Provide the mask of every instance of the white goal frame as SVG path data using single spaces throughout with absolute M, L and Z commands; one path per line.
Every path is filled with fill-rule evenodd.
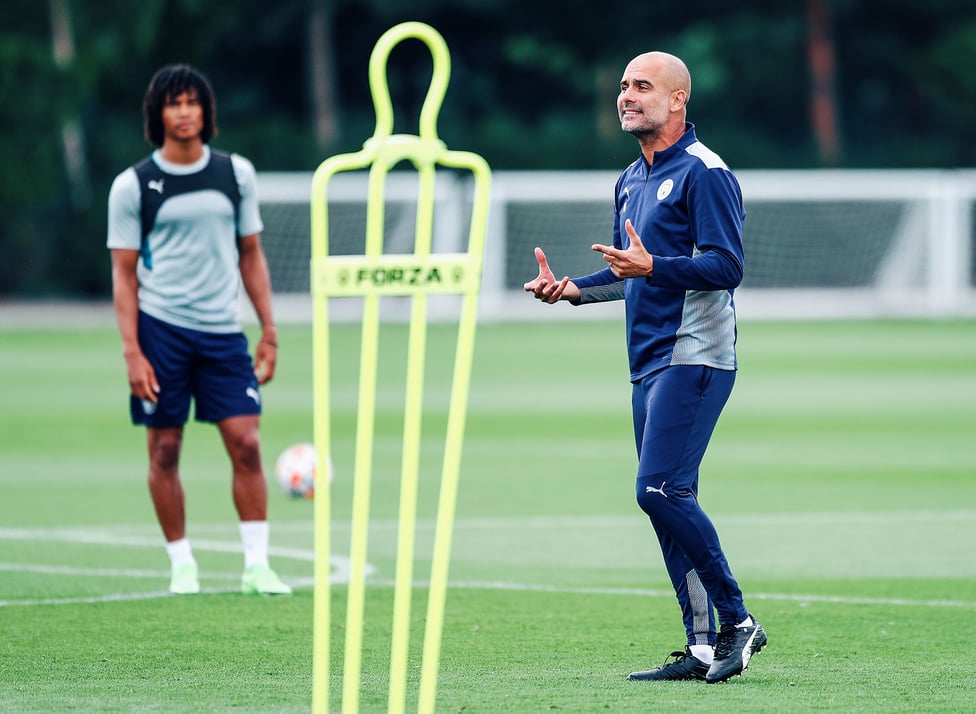
M 739 319 L 860 318 L 955 318 L 976 316 L 976 236 L 973 229 L 976 210 L 976 170 L 805 170 L 783 171 L 737 170 L 747 211 L 745 235 L 747 263 L 745 284 L 735 292 Z M 905 205 L 890 240 L 891 249 L 881 257 L 873 284 L 855 287 L 749 287 L 750 216 L 777 202 L 792 205 L 797 202 L 812 210 L 830 211 L 843 204 L 857 205 L 893 202 Z M 494 172 L 479 317 L 485 321 L 610 317 L 622 314 L 621 303 L 580 307 L 540 305 L 517 288 L 521 281 L 534 278 L 533 237 L 507 235 L 508 213 L 515 208 L 540 204 L 593 205 L 610 220 L 612 193 L 619 172 L 595 171 L 563 172 L 538 171 Z M 434 239 L 440 251 L 462 250 L 467 234 L 465 219 L 470 193 L 469 179 L 448 173 L 437 175 Z M 312 173 L 264 173 L 258 175 L 259 196 L 265 216 L 265 249 L 270 252 L 273 240 L 307 241 L 307 235 L 278 236 L 268 206 L 277 203 L 308 207 Z M 281 321 L 310 321 L 311 300 L 307 291 L 275 291 L 275 308 Z M 337 177 L 330 187 L 330 201 L 353 203 L 366 201 L 366 175 L 349 174 Z M 392 172 L 387 181 L 387 200 L 409 204 L 417 194 L 413 172 Z M 333 315 L 337 319 L 359 319 L 355 301 Z M 395 303 L 384 306 L 384 316 L 397 320 L 401 312 Z M 586 238 L 585 246 L 611 240 L 608 232 Z M 430 309 L 453 315 L 454 309 L 449 300 Z M 525 278 L 507 274 L 516 259 Z M 516 244 L 518 256 L 508 255 Z M 840 250 L 835 260 L 846 260 Z

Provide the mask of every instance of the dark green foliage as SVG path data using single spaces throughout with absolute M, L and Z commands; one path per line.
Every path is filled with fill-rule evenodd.
M 734 168 L 899 167 L 964 167 L 976 164 L 976 143 L 970 139 L 976 115 L 972 67 L 976 56 L 976 6 L 963 0 L 928 3 L 869 0 L 827 2 L 836 57 L 836 99 L 841 153 L 837 160 L 820 159 L 811 127 L 806 4 L 758 0 L 734 4 L 712 0 L 683 5 L 565 2 L 555 11 L 551 3 L 519 0 L 324 1 L 218 2 L 148 0 L 135 4 L 114 0 L 96 3 L 65 2 L 71 18 L 74 58 L 58 69 L 51 56 L 51 10 L 57 3 L 6 3 L 0 11 L 0 126 L 5 140 L 0 163 L 0 202 L 4 211 L 0 294 L 23 296 L 106 296 L 110 284 L 104 245 L 106 191 L 113 176 L 150 150 L 142 136 L 141 97 L 152 72 L 166 62 L 194 63 L 209 75 L 217 92 L 221 135 L 214 144 L 249 156 L 260 171 L 313 170 L 326 155 L 357 150 L 373 131 L 374 117 L 367 79 L 368 56 L 381 33 L 404 19 L 427 21 L 444 35 L 452 55 L 452 79 L 438 124 L 447 145 L 483 154 L 494 169 L 618 169 L 637 156 L 633 139 L 619 132 L 614 106 L 620 72 L 632 55 L 659 48 L 685 57 L 695 80 L 689 114 L 701 137 Z M 314 130 L 308 31 L 310 9 L 319 5 L 326 11 L 336 135 L 319 143 Z M 425 48 L 407 43 L 391 55 L 391 83 L 399 132 L 413 133 L 431 70 Z M 61 148 L 61 129 L 67 121 L 80 127 L 86 164 L 83 175 L 69 181 Z

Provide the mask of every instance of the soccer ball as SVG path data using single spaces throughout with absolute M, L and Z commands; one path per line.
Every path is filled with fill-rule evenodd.
M 275 474 L 278 484 L 284 493 L 294 498 L 313 499 L 316 477 L 316 455 L 314 445 L 307 443 L 299 443 L 286 448 L 278 457 L 275 467 Z M 328 477 L 330 484 L 333 478 L 333 470 L 330 460 L 328 466 Z

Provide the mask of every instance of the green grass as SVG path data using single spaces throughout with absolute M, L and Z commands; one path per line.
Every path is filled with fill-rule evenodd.
M 652 532 L 633 501 L 634 458 L 622 325 L 614 323 L 486 324 L 479 327 L 448 593 L 437 708 L 443 712 L 972 712 L 976 689 L 967 654 L 976 643 L 976 478 L 976 325 L 972 322 L 852 322 L 742 323 L 738 382 L 702 467 L 702 502 L 715 521 L 748 605 L 766 626 L 771 642 L 743 676 L 723 685 L 628 683 L 627 672 L 655 665 L 684 641 L 680 620 Z M 144 433 L 128 424 L 125 374 L 115 330 L 0 330 L 0 712 L 305 712 L 311 703 L 313 505 L 271 491 L 273 564 L 297 590 L 291 598 L 259 599 L 236 593 L 241 564 L 227 463 L 212 426 L 188 426 L 183 464 L 189 523 L 205 592 L 199 597 L 167 597 L 168 565 L 146 488 Z M 405 330 L 397 326 L 383 336 L 369 561 L 376 569 L 368 595 L 361 710 L 386 711 Z M 311 438 L 311 334 L 307 325 L 282 327 L 279 375 L 264 391 L 263 443 L 268 470 L 281 448 Z M 454 330 L 432 326 L 416 577 L 427 577 Z M 359 329 L 343 325 L 335 330 L 335 555 L 347 553 Z M 340 707 L 344 588 L 334 590 L 332 706 Z M 419 639 L 423 629 L 425 589 L 416 588 L 412 625 Z M 409 708 L 415 709 L 420 640 L 411 652 Z

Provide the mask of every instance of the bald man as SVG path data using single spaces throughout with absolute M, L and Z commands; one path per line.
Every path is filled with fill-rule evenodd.
M 734 291 L 743 277 L 742 227 L 745 215 L 738 181 L 720 157 L 698 141 L 694 125 L 686 121 L 686 107 L 691 94 L 691 76 L 681 59 L 663 52 L 649 52 L 633 58 L 621 76 L 617 107 L 622 130 L 636 137 L 642 154 L 622 172 L 616 184 L 612 245 L 593 244 L 607 266 L 583 277 L 556 279 L 541 248 L 535 248 L 540 274 L 523 288 L 548 305 L 564 300 L 576 305 L 624 299 L 634 428 L 637 453 L 636 498 L 655 531 L 682 614 L 687 638 L 685 649 L 672 652 L 658 668 L 630 673 L 631 680 L 702 680 L 713 684 L 741 674 L 767 641 L 766 633 L 748 611 L 712 523 L 698 502 L 699 468 L 716 423 L 732 391 L 737 368 Z

